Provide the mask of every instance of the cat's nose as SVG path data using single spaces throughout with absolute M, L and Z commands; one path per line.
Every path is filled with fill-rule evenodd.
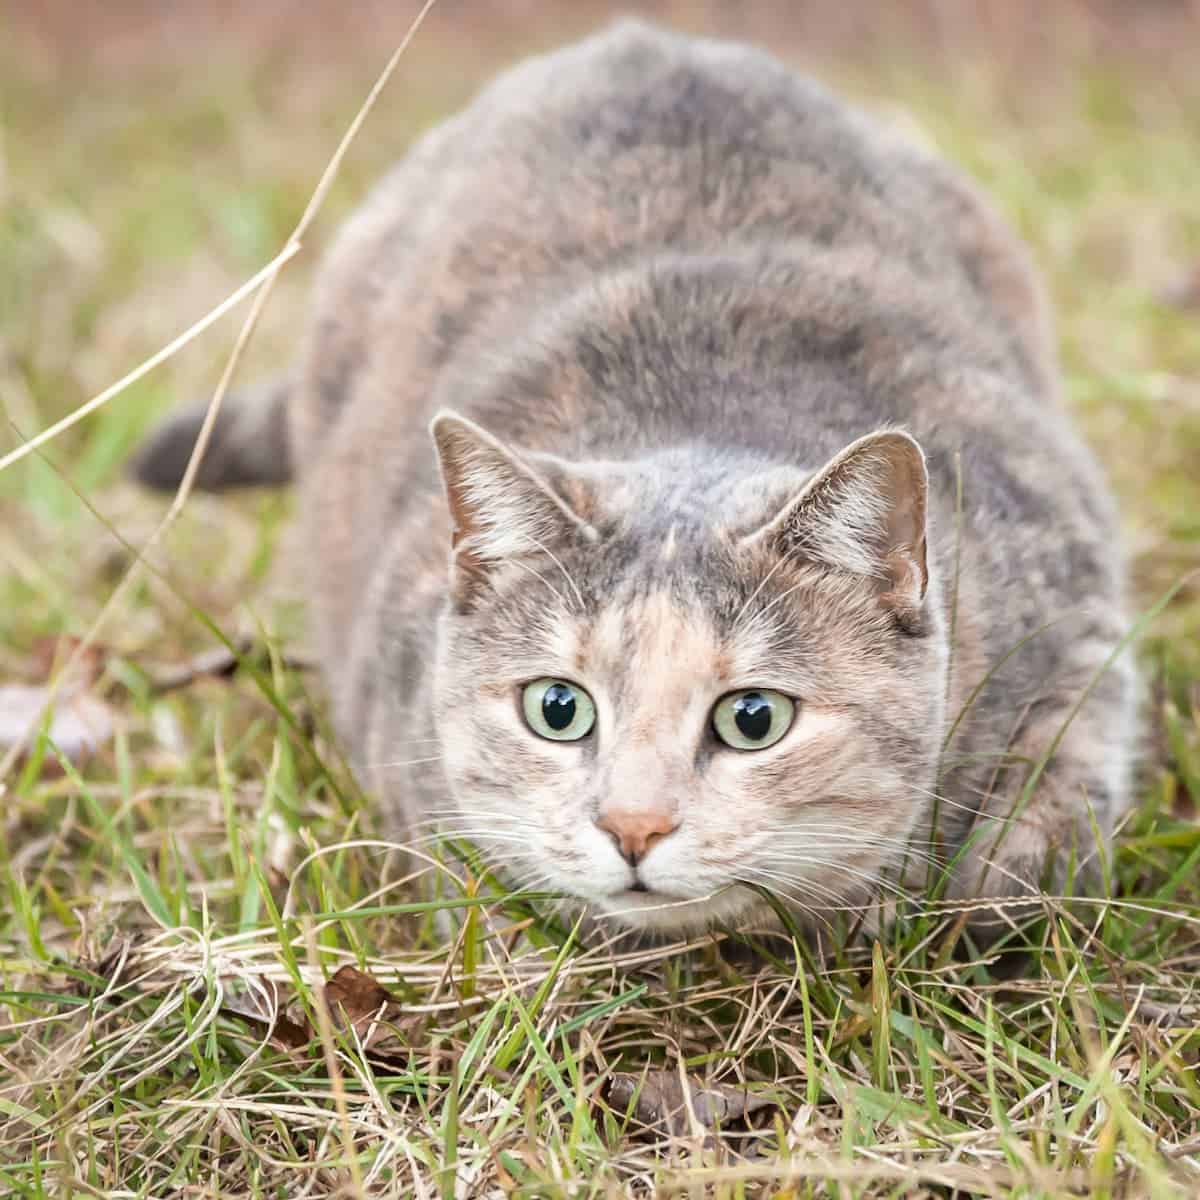
M 661 812 L 643 812 L 618 809 L 604 813 L 596 822 L 597 827 L 609 834 L 617 845 L 622 855 L 631 865 L 636 866 L 645 856 L 651 847 L 678 828 L 679 822 L 668 814 Z

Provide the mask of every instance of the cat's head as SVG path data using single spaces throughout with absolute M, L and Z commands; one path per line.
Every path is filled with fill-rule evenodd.
M 469 837 L 518 883 L 573 894 L 626 926 L 667 931 L 736 918 L 758 904 L 754 883 L 817 915 L 865 897 L 882 868 L 898 863 L 928 801 L 943 732 L 946 638 L 927 552 L 925 464 L 918 443 L 900 431 L 883 431 L 858 440 L 818 470 L 781 468 L 692 447 L 628 462 L 575 463 L 513 449 L 458 415 L 442 412 L 432 426 L 454 525 L 449 602 L 439 630 L 436 704 L 444 766 L 458 812 L 445 827 Z

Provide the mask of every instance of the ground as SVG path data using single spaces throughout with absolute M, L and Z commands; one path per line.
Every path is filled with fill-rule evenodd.
M 122 462 L 157 412 L 214 388 L 246 306 L 35 453 L 0 471 L 0 687 L 40 683 L 73 637 L 96 634 L 80 675 L 115 732 L 77 769 L 45 743 L 0 771 L 0 1194 L 17 1196 L 692 1195 L 1193 1196 L 1200 1190 L 1200 823 L 1200 582 L 1200 418 L 1200 80 L 1186 52 L 1200 34 L 1195 6 L 1161 0 L 1112 25 L 1112 4 L 1045 3 L 919 4 L 893 27 L 864 5 L 797 4 L 790 20 L 775 5 L 658 4 L 674 22 L 761 38 L 875 108 L 910 118 L 986 186 L 1035 249 L 1057 304 L 1068 401 L 1120 493 L 1133 564 L 1149 730 L 1138 801 L 1110 863 L 1108 899 L 1071 909 L 1049 902 L 1018 968 L 965 944 L 953 910 L 914 901 L 890 933 L 814 959 L 789 947 L 755 966 L 719 936 L 644 954 L 581 950 L 548 902 L 506 900 L 487 875 L 431 904 L 406 883 L 325 733 L 321 688 L 286 637 L 230 677 L 176 670 L 268 615 L 265 581 L 288 510 L 287 496 L 192 497 L 151 563 L 92 627 L 165 507 L 121 481 Z M 0 52 L 0 457 L 107 387 L 222 300 L 284 246 L 335 146 L 416 6 L 253 7 L 122 3 L 94 11 L 58 2 L 10 8 Z M 246 379 L 286 358 L 320 247 L 377 173 L 427 124 L 460 103 L 495 66 L 593 24 L 606 6 L 508 3 L 436 10 L 354 143 L 320 215 L 280 279 L 237 377 Z M 481 909 L 525 932 L 521 942 L 490 938 Z M 674 1118 L 660 1118 L 685 1076 L 700 1089 Z M 460 931 L 447 947 L 430 909 L 452 906 Z

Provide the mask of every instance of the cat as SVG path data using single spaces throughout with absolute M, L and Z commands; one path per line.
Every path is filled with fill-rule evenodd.
M 1116 511 L 1102 474 L 1060 405 L 1049 305 L 1025 249 L 970 182 L 930 151 L 851 107 L 765 52 L 625 20 L 577 44 L 510 68 L 461 113 L 424 135 L 342 230 L 315 286 L 314 311 L 293 366 L 262 395 L 230 397 L 199 481 L 210 488 L 296 478 L 311 611 L 337 729 L 364 783 L 404 838 L 436 828 L 471 840 L 513 884 L 565 892 L 620 929 L 666 933 L 752 919 L 768 890 L 807 919 L 870 899 L 916 861 L 958 899 L 1039 896 L 1041 887 L 1093 887 L 1115 823 L 1129 802 L 1136 719 L 1134 668 L 1116 655 L 1128 620 Z M 195 441 L 202 409 L 170 419 L 138 456 L 135 473 L 150 486 L 174 487 Z

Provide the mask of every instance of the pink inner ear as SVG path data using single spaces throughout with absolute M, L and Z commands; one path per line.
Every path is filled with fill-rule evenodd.
M 909 465 L 893 463 L 893 472 L 888 490 L 892 501 L 888 523 L 888 548 L 885 555 L 885 562 L 892 589 L 887 594 L 893 604 L 902 603 L 912 607 L 918 606 L 924 597 L 928 582 L 926 556 L 925 483 L 923 476 L 915 479 Z M 906 489 L 897 495 L 898 488 Z
M 916 444 L 906 440 L 902 443 L 892 443 L 881 457 L 887 462 L 888 476 L 883 490 L 889 505 L 889 535 L 893 543 L 915 547 L 925 541 L 927 478 L 923 462 Z
M 923 562 L 924 551 L 922 538 L 921 559 L 920 563 L 912 554 L 902 549 L 893 551 L 887 556 L 887 566 L 891 589 L 880 594 L 879 601 L 883 607 L 899 612 L 914 612 L 919 608 L 926 589 L 927 577 Z
M 881 594 L 880 603 L 893 610 L 915 613 L 924 598 L 928 582 L 926 555 L 926 511 L 927 477 L 922 454 L 917 444 L 905 436 L 890 434 L 877 439 L 881 444 L 866 451 L 885 465 L 886 477 L 878 483 L 879 493 L 888 506 L 886 537 L 883 547 L 883 561 L 890 584 L 889 590 Z

